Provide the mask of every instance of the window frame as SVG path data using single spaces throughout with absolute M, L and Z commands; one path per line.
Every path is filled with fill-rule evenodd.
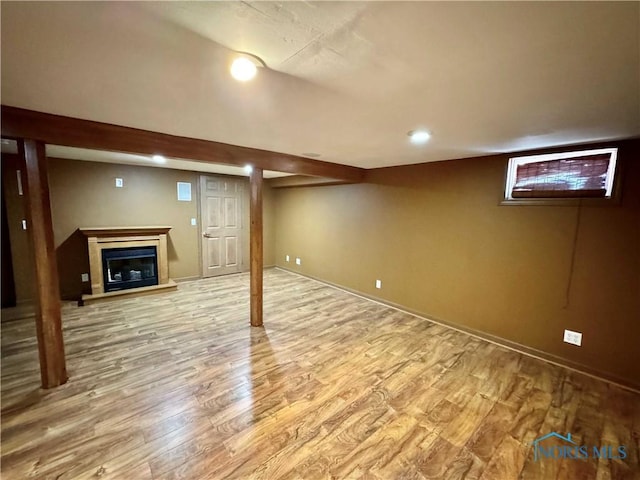
M 620 203 L 620 163 L 618 159 L 619 147 L 605 147 L 582 150 L 571 150 L 549 153 L 509 157 L 505 174 L 504 189 L 501 205 L 555 205 L 559 206 L 588 205 L 616 205 Z M 610 158 L 605 185 L 607 193 L 605 197 L 594 198 L 588 197 L 549 197 L 527 198 L 512 198 L 512 192 L 516 182 L 517 167 L 529 163 L 575 158 L 599 154 L 610 154 Z

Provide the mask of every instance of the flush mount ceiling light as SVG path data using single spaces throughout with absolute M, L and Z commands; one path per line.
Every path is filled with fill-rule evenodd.
M 258 67 L 267 67 L 266 63 L 258 56 L 247 52 L 235 51 L 237 56 L 233 61 L 230 68 L 230 72 L 233 78 L 239 81 L 246 82 L 252 79 L 256 76 Z
M 164 156 L 157 154 L 152 156 L 152 160 L 157 163 L 164 163 L 166 162 L 166 158 Z
M 250 60 L 244 57 L 239 57 L 234 60 L 231 66 L 231 74 L 235 79 L 239 81 L 244 82 L 248 81 L 254 78 L 257 72 L 257 68 L 255 64 Z
M 426 130 L 422 129 L 413 130 L 408 132 L 408 136 L 410 137 L 410 142 L 417 145 L 424 144 L 429 141 L 431 137 L 431 133 Z

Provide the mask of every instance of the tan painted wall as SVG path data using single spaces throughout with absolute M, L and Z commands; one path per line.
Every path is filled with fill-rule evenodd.
M 275 266 L 276 261 L 275 254 L 276 237 L 275 226 L 275 217 L 276 215 L 274 190 L 269 186 L 266 180 L 263 185 L 263 253 L 264 257 L 263 262 L 263 266 Z M 247 262 L 246 269 L 249 270 L 249 265 Z M 247 221 L 247 227 L 251 224 Z M 248 233 L 249 228 L 245 229 Z M 247 216 L 249 210 L 247 207 Z M 247 246 L 247 252 L 249 251 Z
M 21 221 L 26 218 L 25 207 L 22 201 L 24 197 L 18 195 L 17 171 L 19 167 L 17 156 L 7 155 L 2 155 L 2 182 L 6 203 L 9 228 L 16 298 L 18 304 L 28 302 L 33 297 L 33 267 L 31 259 L 31 249 L 29 237 L 26 231 L 21 228 Z
M 499 156 L 434 163 L 372 171 L 368 184 L 276 189 L 276 264 L 404 306 L 441 320 L 497 336 L 571 361 L 640 386 L 640 164 L 637 160 L 640 141 L 621 148 L 620 156 L 626 167 L 621 206 L 581 207 L 578 226 L 578 207 L 524 206 L 500 206 L 507 159 Z M 579 348 L 562 342 L 564 328 L 583 332 L 583 346 Z M 374 289 L 375 279 L 382 279 L 382 290 Z M 292 261 L 297 255 L 303 260 L 300 268 Z M 576 230 L 575 261 L 571 268 Z M 287 253 L 293 258 L 289 264 L 283 260 Z
M 194 193 L 197 185 L 197 175 L 192 172 L 145 167 L 56 159 L 49 159 L 49 179 L 54 231 L 63 299 L 77 297 L 80 290 L 90 294 L 90 283 L 80 283 L 80 274 L 89 271 L 85 237 L 76 230 L 80 227 L 96 227 L 150 225 L 172 225 L 168 239 L 169 270 L 171 278 L 178 279 L 184 277 L 197 276 L 199 271 L 198 254 L 198 228 L 190 225 L 190 219 L 197 216 L 197 202 L 194 194 L 191 202 L 178 202 L 176 196 L 176 181 L 190 182 Z M 124 188 L 115 188 L 115 177 L 124 179 Z
M 170 277 L 176 279 L 201 276 L 199 245 L 200 237 L 200 226 L 191 226 L 190 221 L 192 217 L 198 218 L 198 173 L 178 170 L 59 159 L 49 159 L 49 179 L 54 231 L 57 252 L 62 298 L 76 299 L 83 293 L 90 293 L 90 283 L 81 283 L 81 273 L 89 271 L 86 238 L 76 230 L 80 227 L 95 227 L 145 225 L 170 225 L 168 248 Z M 28 264 L 28 250 L 14 252 L 14 266 L 18 301 L 28 301 L 31 297 L 32 272 Z M 265 265 L 274 265 L 274 244 L 271 230 L 273 213 L 271 189 L 267 187 L 264 192 L 265 232 Z M 178 202 L 176 195 L 176 184 L 179 181 L 192 183 L 192 202 Z M 7 202 L 10 217 L 20 216 L 21 199 L 14 195 L 9 195 Z M 11 227 L 12 244 L 25 245 L 26 234 L 18 228 L 20 224 Z M 247 248 L 245 265 L 248 270 L 248 196 L 247 192 L 245 231 Z M 124 179 L 124 188 L 115 188 L 115 177 Z M 7 174 L 5 182 L 11 183 L 11 177 Z

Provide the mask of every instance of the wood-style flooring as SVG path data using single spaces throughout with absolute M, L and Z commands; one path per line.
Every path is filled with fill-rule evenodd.
M 183 283 L 176 292 L 80 307 L 68 303 L 62 308 L 69 383 L 49 391 L 40 390 L 34 322 L 30 317 L 2 323 L 2 406 L 1 479 L 252 479 L 531 479 L 639 479 L 640 395 L 568 370 L 542 362 L 439 325 L 286 272 L 272 269 L 265 272 L 265 328 L 249 327 L 248 274 Z M 626 459 L 534 459 L 532 440 L 551 431 L 570 435 L 578 445 L 626 447 Z

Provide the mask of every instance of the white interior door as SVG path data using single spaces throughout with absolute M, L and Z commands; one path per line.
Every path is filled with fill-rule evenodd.
M 207 277 L 241 272 L 242 227 L 242 198 L 243 184 L 239 181 L 221 177 L 201 176 L 201 223 L 203 228 L 202 235 L 202 254 L 203 276 Z

